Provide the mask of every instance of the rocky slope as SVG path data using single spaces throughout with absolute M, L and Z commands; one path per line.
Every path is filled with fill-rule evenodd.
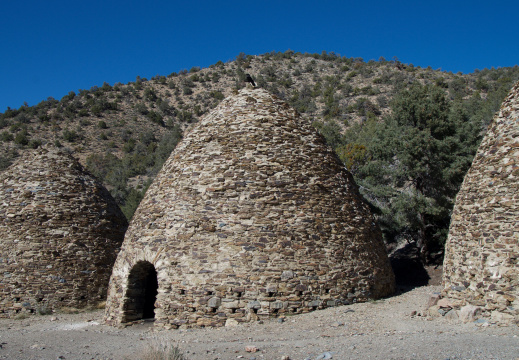
M 287 101 L 305 117 L 326 124 L 331 122 L 343 129 L 353 122 L 359 122 L 371 117 L 382 119 L 389 111 L 388 105 L 395 93 L 414 81 L 437 84 L 445 88 L 452 99 L 464 99 L 484 104 L 488 123 L 514 81 L 519 79 L 519 68 L 486 69 L 469 74 L 456 74 L 403 64 L 396 60 L 387 61 L 383 59 L 366 62 L 359 58 L 342 57 L 335 54 L 304 54 L 288 51 L 284 53 L 269 53 L 258 56 L 240 54 L 235 61 L 225 63 L 221 62 L 204 69 L 195 68 L 148 79 L 137 77 L 135 82 L 111 85 L 107 84 L 87 90 L 72 91 L 60 100 L 50 98 L 33 107 L 23 106 L 18 109 L 7 109 L 0 117 L 0 168 L 4 168 L 18 154 L 28 148 L 47 143 L 63 146 L 85 165 L 91 156 L 89 167 L 97 169 L 100 155 L 112 154 L 118 159 L 132 156 L 132 163 L 139 163 L 139 167 L 125 177 L 153 175 L 158 169 L 153 166 L 168 158 L 160 151 L 172 151 L 159 140 L 169 141 L 172 129 L 177 133 L 185 130 L 235 89 L 243 87 L 246 73 L 252 74 L 259 86 Z M 131 182 L 129 186 L 134 187 L 140 182 Z

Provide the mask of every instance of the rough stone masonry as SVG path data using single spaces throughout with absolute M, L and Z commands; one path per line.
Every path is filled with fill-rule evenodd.
M 100 182 L 84 170 L 78 162 L 67 153 L 54 149 L 40 149 L 26 153 L 9 168 L 0 175 L 0 318 L 26 313 L 46 313 L 50 310 L 65 306 L 76 307 L 95 305 L 106 298 L 107 287 L 113 264 L 127 228 L 127 221 L 114 200 Z
M 112 325 L 154 315 L 156 325 L 168 327 L 219 326 L 283 314 L 295 314 L 390 295 L 394 290 L 394 278 L 380 232 L 368 207 L 361 198 L 352 177 L 310 123 L 284 102 L 262 89 L 244 89 L 226 99 L 192 129 L 174 151 L 147 192 L 131 222 L 111 276 L 105 320 Z
M 481 307 L 496 320 L 512 320 L 519 321 L 519 152 L 519 83 L 517 83 L 503 103 L 500 110 L 495 116 L 478 150 L 472 165 L 465 178 L 456 200 L 445 250 L 443 283 L 445 296 L 467 303 Z

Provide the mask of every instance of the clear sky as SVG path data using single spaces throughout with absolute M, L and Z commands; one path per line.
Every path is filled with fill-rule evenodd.
M 478 69 L 513 66 L 519 63 L 519 38 L 517 34 L 517 16 L 519 12 L 519 1 L 458 0 L 414 1 L 365 0 L 347 1 L 264 0 L 176 1 L 91 0 L 87 1 L 37 0 L 2 1 L 0 24 L 0 113 L 8 107 L 19 108 L 24 102 L 34 105 L 50 96 L 59 99 L 69 92 L 109 83 L 134 81 L 137 76 L 150 78 L 155 75 L 165 75 L 195 66 L 206 67 L 219 61 L 233 60 L 240 52 L 256 55 L 272 51 L 290 50 L 309 53 L 334 52 L 343 56 L 377 60 L 381 55 L 389 60 L 397 57 L 401 62 L 450 71 L 467 73 Z

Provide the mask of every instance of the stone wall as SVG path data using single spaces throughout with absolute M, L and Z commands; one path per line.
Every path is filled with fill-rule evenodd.
M 44 312 L 64 306 L 81 307 L 98 303 L 106 298 L 107 287 L 113 264 L 127 228 L 127 221 L 117 205 L 106 189 L 92 176 L 85 171 L 78 162 L 69 155 L 56 150 L 41 149 L 27 153 L 0 175 L 0 317 L 7 317 L 20 313 Z
M 367 205 L 363 202 L 351 176 L 314 128 L 287 104 L 261 89 L 243 89 L 237 94 L 226 99 L 213 111 L 202 119 L 177 147 L 147 192 L 132 220 L 114 268 L 109 288 L 106 319 L 111 324 L 134 320 L 148 310 L 139 309 L 146 284 L 144 270 L 148 268 L 157 272 L 158 292 L 154 308 L 156 323 L 167 327 L 220 326 L 228 322 L 240 322 L 287 313 L 294 314 L 390 295 L 394 289 L 394 280 L 380 232 Z
M 445 250 L 443 283 L 445 289 L 443 295 L 482 307 L 489 312 L 497 310 L 508 314 L 519 320 L 519 148 L 519 82 L 513 88 L 493 120 L 479 148 L 471 168 L 467 174 L 457 197 Z

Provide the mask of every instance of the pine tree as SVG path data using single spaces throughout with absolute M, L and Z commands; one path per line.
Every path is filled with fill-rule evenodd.
M 480 124 L 471 121 L 466 112 L 460 104 L 450 105 L 443 89 L 437 86 L 415 84 L 397 94 L 391 105 L 392 115 L 383 122 L 371 121 L 353 128 L 346 136 L 348 145 L 337 150 L 347 165 L 355 168 L 354 174 L 362 192 L 377 214 L 386 239 L 390 242 L 402 239 L 415 243 L 424 260 L 434 251 L 440 249 L 446 239 L 450 218 L 450 214 L 456 194 L 465 174 L 469 167 L 480 139 L 479 134 Z M 358 152 L 340 152 L 349 149 L 360 149 L 362 145 L 368 150 L 360 158 Z

